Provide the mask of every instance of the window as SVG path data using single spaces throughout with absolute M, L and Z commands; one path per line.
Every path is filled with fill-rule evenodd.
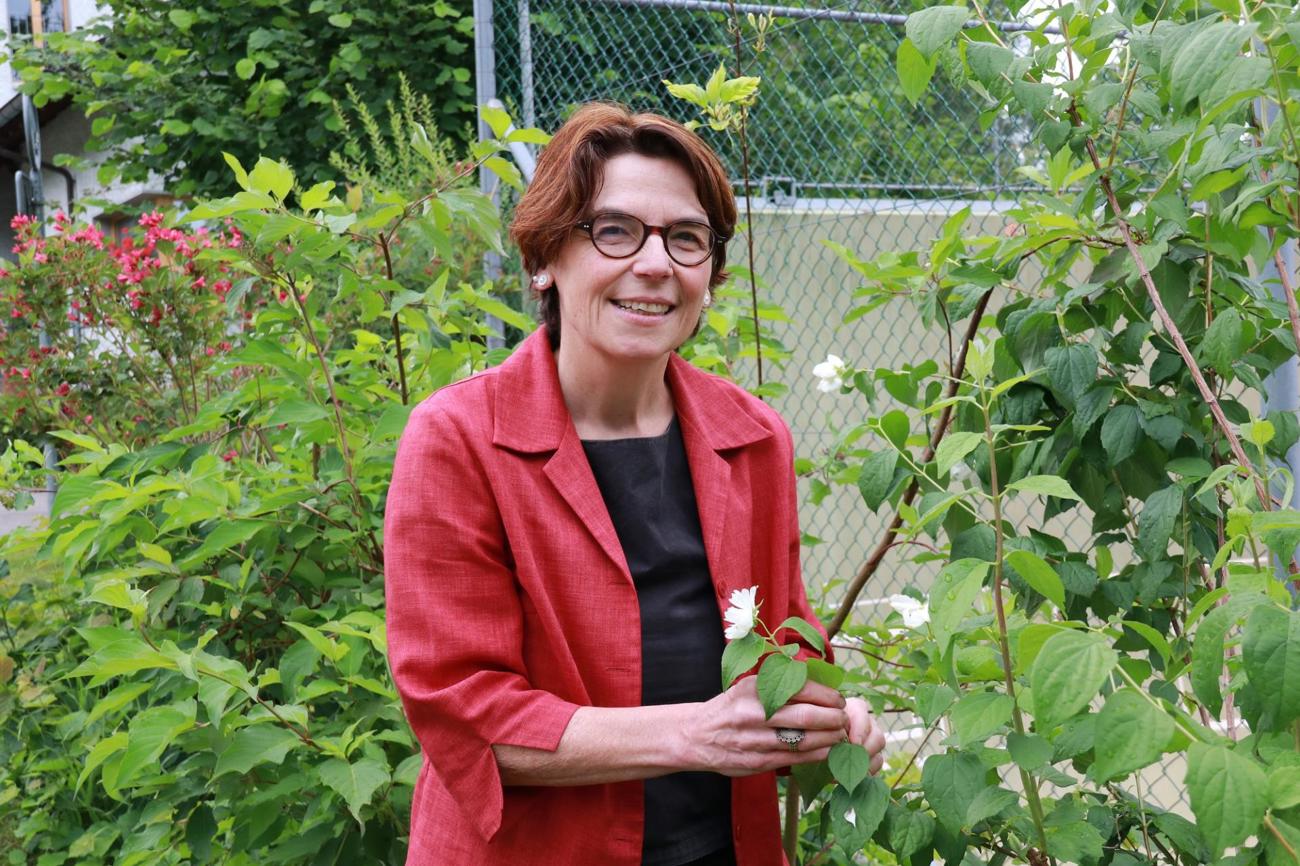
M 67 30 L 69 21 L 68 0 L 6 0 L 8 9 L 9 23 L 9 34 L 14 35 L 32 35 L 32 13 L 39 2 L 42 26 L 42 32 L 63 32 Z

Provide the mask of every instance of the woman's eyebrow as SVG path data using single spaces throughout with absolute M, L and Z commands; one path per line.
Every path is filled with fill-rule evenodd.
M 593 205 L 589 212 L 594 215 L 605 213 L 620 213 L 640 218 L 645 221 L 643 217 L 630 207 L 626 206 L 621 206 L 616 203 L 602 202 Z M 690 211 L 683 215 L 679 215 L 667 220 L 665 224 L 682 221 L 694 221 L 709 224 L 708 215 L 702 211 Z

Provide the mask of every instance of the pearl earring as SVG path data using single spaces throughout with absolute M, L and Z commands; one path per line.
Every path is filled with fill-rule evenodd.
M 713 300 L 712 294 L 710 290 L 706 289 L 704 296 L 703 305 L 704 308 L 708 308 L 712 306 Z
M 532 278 L 532 282 L 535 287 L 542 288 L 547 284 L 548 278 L 544 272 L 535 274 Z

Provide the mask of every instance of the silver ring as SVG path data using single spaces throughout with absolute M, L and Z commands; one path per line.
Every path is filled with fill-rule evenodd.
M 801 729 L 787 728 L 776 728 L 775 733 L 779 741 L 787 746 L 791 752 L 797 752 L 801 743 L 805 736 L 805 731 Z

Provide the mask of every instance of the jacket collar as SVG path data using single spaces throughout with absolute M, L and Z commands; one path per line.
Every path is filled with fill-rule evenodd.
M 542 327 L 527 338 L 497 371 L 498 381 L 495 405 L 494 444 L 525 453 L 555 452 L 574 428 L 561 392 L 554 354 Z M 673 352 L 669 360 L 667 378 L 682 428 L 696 430 L 712 450 L 720 451 L 742 447 L 769 438 L 773 433 L 754 417 L 751 410 L 727 383 L 696 368 Z

